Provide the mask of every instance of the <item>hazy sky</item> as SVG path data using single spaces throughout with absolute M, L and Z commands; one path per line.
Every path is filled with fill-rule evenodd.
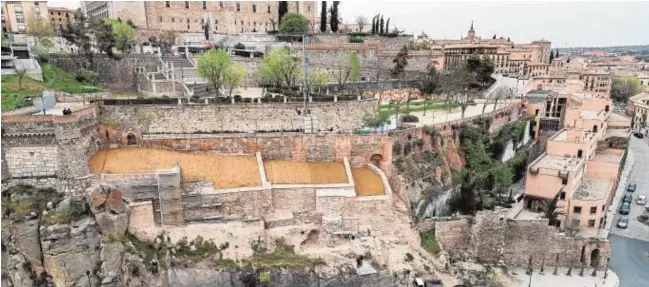
M 340 6 L 343 21 L 353 23 L 358 15 L 365 15 L 371 22 L 371 17 L 378 13 L 391 17 L 390 24 L 409 33 L 420 33 L 423 29 L 430 37 L 442 39 L 456 39 L 466 34 L 473 19 L 475 27 L 476 34 L 484 38 L 495 35 L 509 37 L 516 42 L 527 42 L 543 38 L 552 41 L 553 47 L 580 46 L 645 45 L 649 44 L 649 2 L 495 2 L 456 2 L 390 1 L 369 1 L 355 0 L 342 2 Z M 76 9 L 79 5 L 79 1 L 48 1 L 50 6 L 62 6 Z

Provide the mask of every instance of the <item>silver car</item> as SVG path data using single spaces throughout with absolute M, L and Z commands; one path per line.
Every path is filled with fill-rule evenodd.
M 621 216 L 618 221 L 617 226 L 619 228 L 621 228 L 626 229 L 628 225 L 628 216 Z
M 643 206 L 647 204 L 647 197 L 643 195 L 641 195 L 637 197 L 636 202 L 639 205 Z

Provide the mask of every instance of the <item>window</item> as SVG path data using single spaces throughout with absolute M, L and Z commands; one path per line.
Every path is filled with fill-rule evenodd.
M 54 12 L 52 11 L 49 12 L 51 13 L 49 14 L 54 15 Z M 4 14 L 4 13 L 3 12 L 3 14 Z
M 188 9 L 189 9 L 189 1 L 185 1 L 185 8 Z
M 173 16 L 171 19 L 172 24 L 173 23 L 175 22 L 175 18 Z
M 588 220 L 588 227 L 595 227 L 595 220 Z
M 39 6 L 39 2 L 34 2 L 35 7 L 36 6 Z
M 602 205 L 602 211 L 604 212 L 606 208 L 606 205 Z
M 568 178 L 562 178 L 562 183 L 563 185 L 567 185 L 568 181 Z
M 267 7 L 267 13 L 271 13 L 271 7 L 269 4 Z
M 59 11 L 58 13 L 59 17 L 61 14 Z
M 597 211 L 597 207 L 591 207 L 590 210 L 590 214 L 595 214 Z
M 217 25 L 218 25 L 218 20 L 215 19 L 214 24 Z
M 205 6 L 207 6 L 207 2 L 206 1 L 202 1 L 202 6 L 204 10 L 208 7 Z
M 307 5 L 307 11 L 310 12 L 311 10 L 310 5 Z
M 560 195 L 559 199 L 561 200 L 565 200 L 566 194 L 566 193 L 562 191 L 560 194 Z
M 168 9 L 170 6 L 170 1 L 165 1 L 165 5 Z
M 244 21 L 240 21 L 240 24 L 243 26 L 244 25 Z
M 581 213 L 581 210 L 582 208 L 578 206 L 575 206 L 573 209 L 573 211 L 574 213 L 579 214 Z
M 186 20 L 187 24 L 189 24 L 190 23 L 190 19 L 188 17 Z
M 252 6 L 253 13 L 256 13 L 256 6 L 254 3 Z
M 162 22 L 163 20 L 162 16 L 159 16 L 158 19 L 159 22 Z
M 236 11 L 239 12 L 240 12 L 240 4 L 238 1 L 236 4 Z
M 578 158 L 582 158 L 583 152 L 583 150 L 579 149 L 577 155 Z
M 219 3 L 220 8 L 223 8 L 223 3 L 221 0 Z
M 600 218 L 599 225 L 601 227 L 602 227 L 604 218 Z

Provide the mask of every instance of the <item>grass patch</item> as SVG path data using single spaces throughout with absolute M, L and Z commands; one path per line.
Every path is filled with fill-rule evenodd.
M 219 258 L 220 259 L 215 259 L 213 262 L 214 268 L 224 270 L 238 270 L 240 267 L 235 261 L 231 259 L 227 259 Z
M 124 243 L 128 242 L 132 243 L 136 250 L 142 252 L 144 256 L 144 260 L 143 262 L 147 263 L 151 261 L 156 253 L 156 250 L 152 243 L 142 241 L 132 234 L 128 232 L 126 232 L 124 236 Z
M 434 232 L 435 231 L 429 231 L 425 232 L 421 232 L 419 233 L 421 241 L 421 246 L 427 251 L 432 254 L 437 254 L 441 251 L 436 239 Z
M 296 254 L 292 245 L 287 245 L 283 239 L 277 239 L 276 242 L 275 250 L 271 252 L 255 252 L 251 258 L 245 261 L 251 266 L 257 268 L 293 268 L 300 267 L 321 265 L 325 264 L 323 260 L 319 258 L 314 259 L 303 255 Z
M 57 192 L 53 189 L 41 189 L 26 185 L 17 185 L 8 189 L 6 195 L 7 197 L 2 200 L 2 204 L 8 209 L 10 219 L 19 221 L 32 212 L 35 212 L 39 217 L 47 207 L 47 203 L 51 201 L 53 204 L 57 204 L 62 199 L 63 195 Z M 15 195 L 14 198 L 20 198 L 15 200 L 11 200 L 11 195 Z
M 48 88 L 57 90 L 69 93 L 90 93 L 99 92 L 103 91 L 103 89 L 93 86 L 92 83 L 84 82 L 79 82 L 75 77 L 75 75 L 65 72 L 53 64 L 46 63 L 41 66 L 45 82 L 45 86 Z
M 412 102 L 409 104 L 402 104 L 399 109 L 399 114 L 405 114 L 411 112 L 420 111 L 424 111 L 424 109 L 428 111 L 459 107 L 457 104 L 448 104 L 441 100 L 425 100 L 426 105 L 424 107 L 424 101 L 418 102 Z M 384 104 L 380 106 L 379 113 L 383 116 L 388 116 L 396 114 L 396 109 L 395 105 L 389 104 Z
M 193 261 L 199 260 L 213 255 L 221 251 L 213 241 L 208 241 L 204 240 L 201 236 L 198 236 L 189 244 L 186 237 L 181 239 L 178 244 L 176 255 L 179 259 L 189 259 Z M 229 246 L 225 243 L 224 249 Z M 193 251 L 191 246 L 194 246 Z
M 31 105 L 31 98 L 38 97 L 43 89 L 52 89 L 70 93 L 91 93 L 103 91 L 103 89 L 93 86 L 92 83 L 78 81 L 73 74 L 65 72 L 53 64 L 45 63 L 41 65 L 44 83 L 25 76 L 22 81 L 22 90 L 19 84 L 19 77 L 15 75 L 2 75 L 1 79 L 2 85 L 1 101 L 3 110 L 7 111 L 16 109 Z
M 107 232 L 102 234 L 102 242 L 107 243 L 121 242 L 125 242 L 126 238 L 126 236 L 125 235 L 118 232 Z

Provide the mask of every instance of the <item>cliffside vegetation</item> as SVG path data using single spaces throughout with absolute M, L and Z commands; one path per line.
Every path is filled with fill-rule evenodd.
M 466 162 L 463 171 L 455 171 L 453 175 L 454 183 L 459 183 L 460 187 L 453 195 L 449 203 L 452 211 L 467 214 L 472 214 L 479 210 L 492 209 L 498 204 L 507 205 L 513 201 L 507 195 L 510 185 L 523 178 L 528 156 L 528 151 L 524 150 L 505 163 L 500 161 L 509 140 L 514 141 L 514 146 L 523 139 L 528 118 L 525 118 L 507 125 L 495 136 L 491 137 L 488 132 L 489 122 L 484 122 L 466 127 L 460 136 L 462 148 Z

